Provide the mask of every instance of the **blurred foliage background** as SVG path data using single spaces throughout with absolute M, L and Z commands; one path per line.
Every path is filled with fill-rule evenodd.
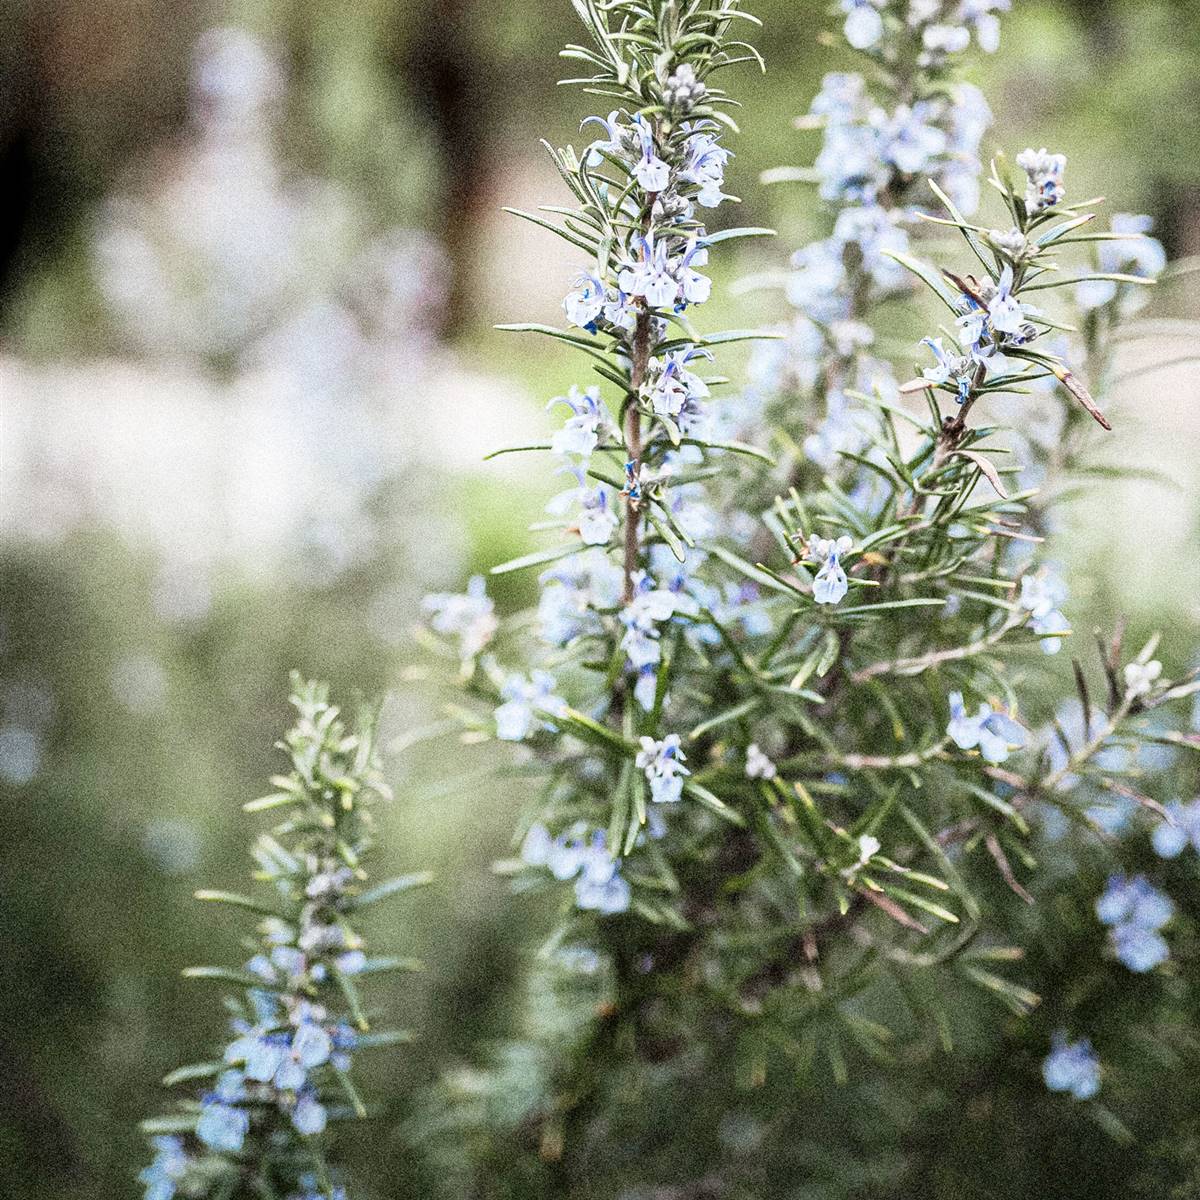
M 552 482 L 524 463 L 482 464 L 485 451 L 542 430 L 540 407 L 570 382 L 562 355 L 493 333 L 496 320 L 553 319 L 572 265 L 550 241 L 498 209 L 554 201 L 557 181 L 536 140 L 578 141 L 576 98 L 556 88 L 558 46 L 576 36 L 570 5 L 529 0 L 362 0 L 346 6 L 307 0 L 0 0 L 0 405 L 0 601 L 0 923 L 7 952 L 0 995 L 0 1193 L 37 1200 L 133 1196 L 144 1149 L 134 1123 L 157 1106 L 162 1073 L 203 1053 L 221 1019 L 213 999 L 178 979 L 181 966 L 234 955 L 236 928 L 189 900 L 195 886 L 237 886 L 251 826 L 239 811 L 277 767 L 289 668 L 330 680 L 337 695 L 392 693 L 384 712 L 397 802 L 385 816 L 381 874 L 432 867 L 439 882 L 410 900 L 386 938 L 429 963 L 387 999 L 422 1039 L 384 1062 L 370 1088 L 384 1101 L 384 1120 L 360 1136 L 362 1175 L 380 1197 L 437 1194 L 454 1175 L 409 1142 L 428 1114 L 425 1088 L 521 1026 L 525 975 L 549 915 L 508 895 L 488 866 L 507 851 L 519 791 L 489 777 L 487 749 L 405 746 L 404 732 L 437 717 L 410 634 L 422 596 L 519 552 Z M 688 1130 L 698 1156 L 754 1156 L 748 1114 L 804 1106 L 813 1134 L 796 1147 L 796 1196 L 895 1196 L 900 1162 L 931 1196 L 1199 1196 L 1197 1095 L 1175 1084 L 1114 1099 L 1132 1139 L 1035 1090 L 1053 1012 L 918 1068 L 899 1100 L 820 1080 L 757 1091 L 719 1119 L 699 1101 Z M 997 115 L 995 145 L 1046 145 L 1068 153 L 1074 194 L 1106 194 L 1115 210 L 1151 212 L 1172 257 L 1200 252 L 1200 5 L 1191 0 L 1016 0 L 999 55 L 977 67 Z M 1113 460 L 1154 467 L 1169 480 L 1101 484 L 1066 512 L 1052 552 L 1069 567 L 1077 632 L 1127 613 L 1134 634 L 1164 626 L 1169 657 L 1187 665 L 1198 619 L 1196 378 L 1189 367 L 1142 381 L 1134 365 L 1120 411 Z M 718 279 L 719 305 L 741 324 L 773 318 L 778 300 L 730 297 L 727 284 L 820 233 L 825 217 L 808 191 L 757 185 L 762 168 L 810 161 L 816 143 L 790 125 L 839 58 L 816 35 L 832 26 L 819 0 L 757 0 L 767 76 L 747 74 L 731 186 L 746 199 L 736 221 L 781 230 Z M 1087 910 L 1099 877 L 1062 883 L 1029 964 L 1031 987 L 1052 998 L 1076 954 L 1099 954 Z M 527 603 L 534 580 L 518 576 L 494 590 L 504 608 Z M 877 1111 L 874 1138 L 850 1144 L 849 1122 Z M 1187 296 L 1158 300 L 1166 318 L 1189 311 Z

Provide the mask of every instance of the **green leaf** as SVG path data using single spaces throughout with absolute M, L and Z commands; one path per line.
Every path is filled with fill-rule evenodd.
M 392 895 L 431 883 L 434 877 L 431 871 L 422 871 L 393 878 L 370 889 L 353 898 L 348 907 L 352 909 L 358 909 L 374 903 Z
M 263 915 L 277 917 L 281 915 L 277 908 L 258 900 L 238 894 L 229 892 L 212 890 L 199 890 L 194 893 L 194 898 L 201 901 L 222 903 L 248 910 Z
M 702 786 L 688 779 L 684 784 L 683 790 L 685 794 L 696 800 L 720 818 L 738 826 L 744 826 L 746 822 L 743 816 Z
M 588 548 L 581 541 L 530 553 L 500 564 L 490 569 L 489 575 L 501 575 L 544 564 L 578 553 Z
M 215 1061 L 188 1065 L 180 1067 L 170 1072 L 163 1078 L 162 1083 L 164 1087 L 172 1087 L 184 1082 L 213 1077 L 219 1074 L 227 1068 L 228 1064 L 223 1061 Z

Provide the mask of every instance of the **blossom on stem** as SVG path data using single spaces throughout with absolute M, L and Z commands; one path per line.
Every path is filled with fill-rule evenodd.
M 1030 214 L 1035 215 L 1061 202 L 1065 195 L 1062 177 L 1066 167 L 1066 157 L 1061 154 L 1051 154 L 1044 148 L 1037 151 L 1030 148 L 1019 153 L 1016 159 L 1017 165 L 1023 169 L 1027 176 L 1025 203 Z
M 680 737 L 676 734 L 671 734 L 660 741 L 646 735 L 640 738 L 641 748 L 636 757 L 635 765 L 644 772 L 650 787 L 652 800 L 657 803 L 673 803 L 681 800 L 684 778 L 691 773 L 683 764 L 687 757 L 680 748 Z
M 1005 762 L 1012 749 L 1024 747 L 1028 741 L 1028 732 L 1003 711 L 994 711 L 988 703 L 981 703 L 975 716 L 967 715 L 961 691 L 949 694 L 950 720 L 946 730 L 947 734 L 961 750 L 978 749 L 983 759 L 992 764 Z
M 1167 859 L 1178 857 L 1189 843 L 1200 853 L 1200 799 L 1184 804 L 1173 802 L 1165 806 L 1166 819 L 1161 820 L 1154 829 L 1151 838 L 1153 849 L 1159 857 Z
M 851 549 L 853 542 L 849 536 L 843 535 L 835 540 L 814 537 L 809 541 L 808 552 L 813 559 L 822 563 L 813 582 L 813 598 L 816 603 L 832 605 L 838 603 L 848 592 L 848 580 L 839 558 Z
M 1058 576 L 1047 569 L 1035 575 L 1027 574 L 1022 577 L 1018 605 L 1030 614 L 1030 626 L 1035 632 L 1045 635 L 1058 635 L 1069 631 L 1070 625 L 1058 607 L 1067 599 L 1067 588 Z M 1042 651 L 1047 654 L 1055 654 L 1061 649 L 1062 639 L 1058 636 L 1044 636 L 1041 643 Z
M 1110 929 L 1110 942 L 1118 959 L 1131 970 L 1138 973 L 1146 973 L 1169 958 L 1169 948 L 1160 931 L 1174 916 L 1174 906 L 1169 897 L 1154 887 L 1141 874 L 1129 880 L 1122 874 L 1110 876 L 1105 892 L 1096 901 L 1095 909 L 1098 919 Z
M 561 715 L 567 707 L 565 701 L 555 693 L 556 682 L 550 673 L 536 669 L 528 677 L 515 672 L 509 675 L 501 688 L 502 703 L 495 711 L 497 737 L 503 740 L 522 741 L 535 729 L 554 727 L 542 719 L 539 714 Z
M 751 743 L 746 750 L 745 775 L 751 779 L 773 780 L 777 775 L 777 768 L 775 764 L 760 748 L 756 743 Z
M 424 609 L 432 614 L 430 625 L 437 633 L 459 637 L 460 657 L 465 661 L 473 660 L 491 640 L 499 625 L 492 600 L 487 596 L 485 580 L 479 575 L 471 577 L 465 594 L 440 593 L 427 595 L 422 602 Z
M 592 386 L 581 392 L 578 387 L 572 386 L 566 396 L 554 397 L 546 407 L 563 404 L 570 408 L 572 414 L 565 423 L 563 428 L 553 436 L 551 447 L 553 454 L 589 456 L 599 443 L 600 439 L 612 431 L 613 425 L 607 409 L 600 395 L 599 388 Z
M 1043 1063 L 1043 1077 L 1047 1088 L 1052 1091 L 1069 1093 L 1077 1100 L 1087 1100 L 1095 1096 L 1100 1089 L 1100 1062 L 1089 1041 L 1084 1039 L 1068 1044 L 1062 1032 L 1055 1034 L 1052 1040 L 1052 1050 Z

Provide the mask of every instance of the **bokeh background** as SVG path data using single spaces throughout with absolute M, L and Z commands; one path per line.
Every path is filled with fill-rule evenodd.
M 581 96 L 556 87 L 558 46 L 577 36 L 567 0 L 239 0 L 0 0 L 0 947 L 0 1194 L 39 1200 L 133 1197 L 143 1152 L 135 1121 L 157 1108 L 162 1073 L 203 1053 L 221 1020 L 215 998 L 178 979 L 181 966 L 236 955 L 237 926 L 189 900 L 194 887 L 237 885 L 252 824 L 238 812 L 277 766 L 289 668 L 329 679 L 341 696 L 390 694 L 383 722 L 396 803 L 384 814 L 381 871 L 433 868 L 439 882 L 393 909 L 378 936 L 429 965 L 385 998 L 422 1036 L 371 1082 L 389 1115 L 372 1134 L 364 1174 L 381 1196 L 429 1195 L 428 1167 L 405 1133 L 423 1118 L 423 1090 L 445 1070 L 470 1065 L 517 1021 L 523 976 L 550 914 L 510 896 L 489 865 L 506 851 L 520 792 L 489 775 L 489 751 L 410 743 L 408 732 L 437 720 L 441 697 L 411 636 L 422 597 L 531 546 L 525 529 L 554 485 L 531 459 L 482 460 L 488 449 L 537 438 L 546 401 L 573 381 L 564 354 L 492 331 L 497 320 L 553 320 L 573 265 L 555 240 L 499 211 L 557 199 L 557 180 L 537 140 L 578 141 Z M 1072 194 L 1105 194 L 1117 210 L 1150 212 L 1173 258 L 1200 252 L 1200 5 L 1191 0 L 1016 0 L 999 54 L 974 69 L 996 112 L 995 146 L 1046 145 L 1069 154 Z M 1134 632 L 1162 626 L 1177 662 L 1195 645 L 1200 431 L 1195 363 L 1146 374 L 1167 352 L 1152 340 L 1128 347 L 1110 461 L 1150 466 L 1164 478 L 1108 483 L 1072 503 L 1052 550 L 1072 576 L 1077 630 L 1127 614 Z M 826 216 L 804 188 L 758 186 L 762 168 L 810 162 L 816 144 L 791 126 L 839 55 L 817 37 L 833 26 L 818 0 L 755 0 L 768 75 L 747 72 L 731 187 L 746 199 L 736 221 L 781 231 L 720 268 L 709 321 L 744 325 L 781 316 L 778 298 L 734 296 L 728 286 L 823 231 Z M 1153 302 L 1178 356 L 1178 320 L 1198 310 L 1184 284 Z M 1075 1145 L 1095 1136 L 1114 1180 L 1141 1170 L 1134 1150 L 1075 1128 Z M 528 602 L 533 579 L 516 575 L 493 589 L 504 609 Z M 966 1130 L 944 1153 L 977 1159 L 989 1150 Z

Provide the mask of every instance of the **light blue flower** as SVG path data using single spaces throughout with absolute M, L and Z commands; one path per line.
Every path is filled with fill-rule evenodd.
M 1051 154 L 1043 147 L 1041 150 L 1026 149 L 1017 155 L 1016 162 L 1027 174 L 1027 185 L 1025 199 L 1026 207 L 1031 214 L 1036 214 L 1061 202 L 1066 194 L 1062 179 L 1067 160 L 1063 154 Z
M 646 735 L 640 738 L 640 748 L 634 764 L 644 772 L 651 789 L 651 798 L 656 803 L 674 803 L 681 800 L 684 778 L 691 773 L 683 764 L 687 757 L 680 748 L 680 737 L 672 733 L 660 741 Z
M 817 604 L 836 605 L 848 592 L 848 580 L 839 558 L 850 550 L 853 543 L 850 537 L 843 535 L 835 540 L 814 537 L 809 541 L 808 552 L 811 558 L 822 563 L 815 577 L 813 585 L 813 598 Z
M 580 909 L 597 911 L 604 915 L 611 915 L 628 910 L 631 898 L 631 887 L 619 874 L 620 860 L 613 858 L 607 849 L 605 834 L 597 829 L 593 834 L 582 856 L 579 876 L 575 884 L 576 904 Z
M 327 1123 L 327 1110 L 319 1101 L 314 1090 L 308 1089 L 297 1097 L 297 1101 L 291 1113 L 292 1124 L 298 1132 L 305 1136 L 314 1136 L 323 1132 Z
M 1030 626 L 1035 632 L 1045 635 L 1069 633 L 1070 625 L 1058 607 L 1067 599 L 1067 589 L 1061 578 L 1047 568 L 1035 575 L 1027 574 L 1022 577 L 1020 594 L 1018 598 L 1018 604 L 1030 614 Z M 1057 653 L 1061 648 L 1062 638 L 1058 636 L 1044 636 L 1041 643 L 1042 651 L 1047 654 Z
M 1100 1086 L 1100 1066 L 1098 1058 L 1087 1039 L 1068 1044 L 1063 1033 L 1056 1033 L 1052 1041 L 1052 1051 L 1043 1062 L 1043 1077 L 1048 1090 L 1069 1093 L 1077 1100 L 1091 1099 L 1098 1093 Z
M 476 575 L 470 579 L 466 594 L 430 594 L 423 599 L 423 608 L 432 614 L 430 625 L 436 632 L 448 635 L 457 635 L 460 641 L 460 654 L 464 661 L 472 659 L 486 646 L 496 632 L 499 622 L 495 615 L 493 602 L 486 594 L 484 577 Z
M 879 10 L 881 5 L 872 0 L 840 0 L 840 7 L 847 15 L 843 29 L 844 36 L 851 47 L 860 50 L 870 49 L 878 45 L 883 36 L 884 29 L 883 20 Z
M 719 145 L 717 134 L 710 131 L 716 128 L 711 122 L 691 122 L 683 127 L 688 133 L 685 162 L 679 173 L 680 180 L 698 186 L 696 200 L 702 207 L 717 208 L 726 197 L 722 191 L 725 166 L 732 155 L 729 150 Z
M 578 276 L 571 292 L 564 298 L 563 307 L 570 324 L 595 332 L 597 319 L 602 313 L 607 300 L 606 290 L 600 279 L 594 273 L 584 272 Z
M 501 693 L 504 702 L 494 710 L 498 737 L 503 740 L 523 741 L 534 729 L 552 728 L 540 714 L 561 715 L 567 708 L 565 701 L 554 692 L 557 683 L 547 671 L 535 670 L 528 676 L 517 673 L 510 674 L 502 686 Z
M 563 428 L 552 437 L 551 450 L 556 454 L 588 457 L 612 427 L 611 419 L 597 387 L 590 387 L 583 391 L 573 385 L 566 396 L 556 397 L 549 402 L 547 409 L 562 404 L 568 407 L 572 414 L 566 421 Z
M 1174 802 L 1166 806 L 1166 811 L 1170 819 L 1160 821 L 1153 831 L 1151 838 L 1153 849 L 1159 857 L 1168 859 L 1178 857 L 1189 843 L 1200 853 L 1200 800 L 1194 800 L 1186 804 Z
M 649 363 L 647 387 L 654 412 L 661 416 L 677 417 L 683 412 L 685 407 L 709 396 L 709 388 L 700 377 L 687 368 L 687 364 L 697 357 L 711 358 L 711 352 L 690 345 L 678 350 L 668 352 L 663 359 L 653 358 Z
M 619 274 L 618 280 L 621 290 L 629 296 L 642 296 L 650 307 L 668 308 L 673 306 L 679 292 L 679 284 L 672 273 L 672 265 L 669 260 L 667 240 L 661 239 L 656 243 L 652 234 L 645 236 L 638 234 L 633 243 L 638 255 L 635 261 L 626 265 Z
M 1105 891 L 1096 902 L 1095 909 L 1098 919 L 1110 928 L 1110 941 L 1119 960 L 1132 971 L 1145 974 L 1169 958 L 1169 948 L 1160 931 L 1174 916 L 1174 905 L 1168 896 L 1154 887 L 1141 874 L 1131 879 L 1119 874 L 1110 877 Z
M 144 1200 L 172 1200 L 179 1184 L 186 1175 L 191 1161 L 183 1147 L 182 1138 L 175 1136 L 161 1136 L 153 1138 L 151 1144 L 155 1151 L 155 1159 L 139 1174 L 139 1181 L 146 1185 Z
M 568 465 L 561 470 L 574 476 L 578 485 L 554 496 L 546 505 L 546 511 L 557 516 L 563 516 L 574 506 L 578 506 L 573 527 L 578 533 L 586 545 L 606 545 L 620 521 L 614 507 L 610 505 L 607 489 L 602 486 L 592 487 L 588 485 L 583 470 Z
M 977 714 L 972 717 L 966 713 L 962 693 L 954 691 L 948 695 L 951 719 L 945 731 L 960 749 L 967 750 L 978 748 L 983 759 L 992 764 L 999 764 L 1005 761 L 1012 749 L 1022 747 L 1028 743 L 1028 732 L 1003 711 L 995 711 L 986 703 L 981 703 Z
M 196 1129 L 196 1137 L 212 1150 L 227 1153 L 235 1153 L 241 1150 L 249 1128 L 249 1114 L 243 1109 L 214 1098 L 206 1098 L 202 1105 Z
M 631 119 L 634 132 L 640 144 L 641 156 L 632 168 L 632 174 L 642 188 L 649 193 L 660 193 L 668 187 L 671 167 L 657 155 L 651 126 L 640 114 Z
M 976 362 L 969 356 L 956 354 L 946 350 L 941 338 L 925 337 L 921 344 L 929 348 L 937 360 L 937 366 L 922 370 L 922 377 L 932 383 L 953 386 L 959 405 L 964 404 L 971 392 L 976 368 Z
M 547 868 L 555 878 L 561 881 L 576 878 L 576 903 L 579 909 L 597 911 L 606 916 L 628 910 L 631 897 L 630 885 L 619 875 L 620 860 L 612 857 L 607 848 L 605 834 L 598 830 L 585 840 L 586 829 L 580 824 L 570 830 L 553 838 L 546 827 L 539 822 L 531 826 L 522 845 L 521 856 L 528 865 Z
M 932 123 L 937 114 L 935 105 L 922 101 L 912 106 L 901 104 L 880 128 L 880 155 L 884 161 L 890 163 L 903 174 L 914 175 L 927 171 L 936 158 L 945 151 L 947 139 L 945 131 Z
M 607 136 L 592 142 L 585 153 L 588 165 L 594 167 L 600 164 L 604 155 L 621 156 L 625 142 L 625 132 L 619 121 L 620 112 L 613 110 L 606 119 L 598 116 L 590 116 L 581 121 L 581 129 L 592 123 L 601 124 Z

